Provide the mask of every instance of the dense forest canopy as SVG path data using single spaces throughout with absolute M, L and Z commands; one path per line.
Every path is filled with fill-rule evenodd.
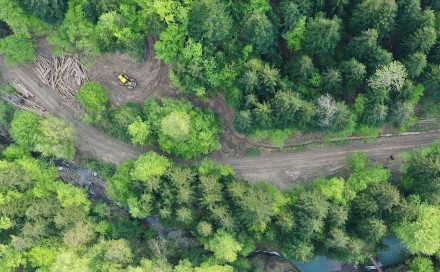
M 166 20 L 166 27 L 155 46 L 158 57 L 173 65 L 171 79 L 176 86 L 192 94 L 202 97 L 224 91 L 228 104 L 238 110 L 234 126 L 238 131 L 249 133 L 257 129 L 296 128 L 311 130 L 344 131 L 351 133 L 359 126 L 377 127 L 388 121 L 403 129 L 414 122 L 414 107 L 423 93 L 435 93 L 437 86 L 433 74 L 438 70 L 437 19 L 438 5 L 427 1 L 410 0 L 318 1 L 285 0 L 272 2 L 266 1 L 234 1 L 205 0 L 186 2 L 175 2 L 175 8 L 169 12 L 178 15 Z
M 85 191 L 60 181 L 53 165 L 54 159 L 72 159 L 75 155 L 75 130 L 70 123 L 54 117 L 43 118 L 28 112 L 15 111 L 4 102 L 0 102 L 0 124 L 8 127 L 14 143 L 3 149 L 0 156 L 0 271 L 176 271 L 207 272 L 256 271 L 247 258 L 256 248 L 277 250 L 290 260 L 306 261 L 320 254 L 343 261 L 358 263 L 366 260 L 365 247 L 376 251 L 387 234 L 396 235 L 414 257 L 407 266 L 413 271 L 434 271 L 433 260 L 438 263 L 440 252 L 440 143 L 402 155 L 402 177 L 392 176 L 390 170 L 367 159 L 365 153 L 348 157 L 346 177 L 316 178 L 308 186 L 296 185 L 282 192 L 265 181 L 254 185 L 236 177 L 230 167 L 206 160 L 190 165 L 177 165 L 162 155 L 150 152 L 120 164 L 114 172 L 107 171 L 107 194 L 120 208 L 88 199 Z M 236 112 L 234 128 L 241 133 L 250 134 L 260 130 L 283 129 L 335 132 L 346 135 L 380 126 L 387 121 L 403 130 L 416 122 L 414 109 L 422 96 L 436 102 L 440 85 L 440 2 L 433 0 L 281 0 L 277 1 L 259 0 L 0 0 L 0 51 L 9 65 L 35 60 L 36 37 L 44 33 L 55 47 L 54 53 L 81 52 L 89 56 L 121 51 L 141 62 L 145 57 L 146 37 L 154 37 L 156 56 L 170 66 L 170 81 L 178 89 L 203 100 L 224 92 L 226 101 Z M 219 149 L 220 124 L 212 111 L 196 107 L 186 100 L 150 97 L 143 104 L 129 103 L 117 108 L 110 107 L 107 91 L 98 82 L 89 82 L 82 87 L 76 97 L 87 111 L 84 121 L 98 126 L 119 139 L 144 147 L 156 141 L 163 151 L 188 159 Z M 188 231 L 197 244 L 188 250 L 147 230 L 142 219 L 156 214 L 164 224 Z
M 13 117 L 9 114 L 6 119 L 16 143 L 2 150 L 0 162 L 0 267 L 3 271 L 13 271 L 20 267 L 30 271 L 177 271 L 199 272 L 220 271 L 257 271 L 247 257 L 256 249 L 277 250 L 290 260 L 306 261 L 317 255 L 325 255 L 341 261 L 358 263 L 366 260 L 365 248 L 377 249 L 388 234 L 395 234 L 415 257 L 408 264 L 415 272 L 422 267 L 433 267 L 432 261 L 424 256 L 440 256 L 439 158 L 440 142 L 403 155 L 402 178 L 392 178 L 390 170 L 368 160 L 365 154 L 354 154 L 347 159 L 348 176 L 344 177 L 318 178 L 305 185 L 296 185 L 282 192 L 265 181 L 254 185 L 235 177 L 232 168 L 207 160 L 185 166 L 175 164 L 168 159 L 153 152 L 148 152 L 137 159 L 124 162 L 108 175 L 107 192 L 111 199 L 128 211 L 129 215 L 117 207 L 88 199 L 85 191 L 60 181 L 56 169 L 50 166 L 52 154 L 35 148 L 35 143 L 23 141 L 22 123 L 25 115 L 32 122 L 51 121 L 54 126 L 67 126 L 56 119 L 39 119 L 26 112 L 17 112 Z M 159 237 L 147 229 L 141 219 L 157 214 L 163 224 L 188 231 L 193 240 L 190 249 L 179 239 Z M 40 135 L 40 130 L 31 130 L 33 134 Z M 40 159 L 33 158 L 40 153 Z
M 30 34 L 37 25 L 36 17 L 53 26 L 49 39 L 56 47 L 57 52 L 80 50 L 92 55 L 107 52 L 124 51 L 140 61 L 144 58 L 145 36 L 157 36 L 159 41 L 154 44 L 157 57 L 172 65 L 170 77 L 174 85 L 184 91 L 203 98 L 225 91 L 227 103 L 237 110 L 235 129 L 246 134 L 260 129 L 293 128 L 351 133 L 362 127 L 377 127 L 388 121 L 403 129 L 414 123 L 414 108 L 422 95 L 435 98 L 440 82 L 440 45 L 438 41 L 438 14 L 440 7 L 437 1 L 419 0 L 378 0 L 324 1 L 283 0 L 279 1 L 255 0 L 230 1 L 222 0 L 183 1 L 175 0 L 159 1 L 117 0 L 24 1 L 2 0 L 1 18 L 14 33 L 0 40 L 0 51 L 7 55 L 10 62 L 14 62 L 32 59 L 34 50 Z
M 30 9 L 33 15 L 57 26 L 49 38 L 59 52 L 81 50 L 91 55 L 122 50 L 139 60 L 144 58 L 145 35 L 159 36 L 155 46 L 157 57 L 172 65 L 170 77 L 174 85 L 185 92 L 201 97 L 211 96 L 225 91 L 227 104 L 238 110 L 234 126 L 241 133 L 250 133 L 259 129 L 293 128 L 339 132 L 351 134 L 358 128 L 379 126 L 388 121 L 403 130 L 414 123 L 414 108 L 423 93 L 434 96 L 439 85 L 440 46 L 437 37 L 439 5 L 434 1 L 406 0 L 322 1 L 283 0 L 270 2 L 262 0 L 246 1 L 209 0 L 193 1 L 142 1 L 130 0 L 120 1 L 70 0 L 65 15 L 66 3 L 62 1 L 35 2 L 21 1 L 9 7 L 17 16 L 0 16 L 14 29 L 14 34 L 4 39 L 0 50 L 7 53 L 14 39 L 25 39 L 29 30 L 22 26 L 16 26 L 15 19 Z M 31 53 L 33 49 L 30 43 L 24 51 Z

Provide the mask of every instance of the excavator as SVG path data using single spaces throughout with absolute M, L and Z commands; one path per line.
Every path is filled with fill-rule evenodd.
M 135 88 L 137 84 L 136 80 L 130 77 L 125 74 L 120 74 L 118 77 L 119 81 L 122 85 L 127 87 L 129 89 L 135 89 Z

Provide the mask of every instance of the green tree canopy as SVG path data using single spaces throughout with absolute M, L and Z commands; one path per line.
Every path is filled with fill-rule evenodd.
M 432 255 L 439 251 L 440 247 L 440 207 L 431 206 L 426 204 L 420 204 L 417 209 L 418 211 L 415 220 L 410 221 L 406 220 L 398 224 L 395 228 L 395 232 L 398 237 L 408 248 L 411 253 L 415 254 L 419 253 L 428 255 Z
M 92 121 L 99 119 L 101 114 L 107 109 L 109 100 L 108 93 L 100 84 L 99 82 L 88 82 L 83 85 L 81 89 L 76 96 L 88 113 L 92 119 Z
M 137 145 L 145 145 L 147 144 L 147 140 L 151 132 L 149 123 L 144 121 L 139 117 L 137 117 L 136 121 L 135 121 L 131 124 L 128 127 L 128 132 L 131 137 L 131 140 L 133 144 Z
M 0 40 L 0 53 L 5 54 L 6 58 L 6 64 L 20 64 L 26 62 L 33 61 L 35 58 L 35 51 L 36 47 L 33 42 L 31 38 L 24 35 L 19 34 L 15 34 L 6 37 Z
M 242 249 L 242 244 L 236 241 L 236 239 L 230 234 L 223 230 L 218 230 L 212 239 L 207 243 L 206 248 L 207 249 L 213 252 L 215 257 L 219 260 L 225 262 L 231 262 L 235 261 L 237 257 L 237 253 Z
M 38 116 L 30 112 L 23 111 L 23 112 L 17 110 L 11 123 L 11 134 L 16 143 L 38 152 L 45 156 L 53 156 L 57 158 L 73 159 L 75 153 L 76 135 L 74 127 L 68 122 L 58 118 L 53 117 L 49 117 L 45 119 Z
M 130 174 L 133 180 L 147 181 L 150 178 L 160 176 L 164 174 L 171 165 L 168 159 L 155 153 L 151 151 L 141 156 L 134 162 L 134 167 Z
M 265 54 L 269 53 L 269 49 L 273 45 L 275 38 L 275 32 L 274 27 L 268 17 L 264 13 L 258 12 L 252 12 L 245 18 L 242 24 L 242 34 L 246 43 L 252 46 L 256 54 Z
M 390 33 L 394 26 L 397 9 L 397 5 L 395 0 L 364 0 L 355 7 L 350 23 L 353 33 L 358 33 L 365 30 L 372 28 L 377 30 L 380 38 L 387 37 Z
M 320 15 L 317 16 L 317 17 L 309 19 L 307 23 L 304 35 L 305 37 L 303 43 L 304 49 L 309 55 L 314 56 L 323 57 L 328 54 L 331 54 L 336 47 L 341 38 L 341 20 L 335 16 L 333 19 L 327 19 Z
M 220 42 L 228 39 L 231 35 L 232 26 L 233 22 L 227 12 L 225 7 L 221 1 L 217 0 L 203 0 L 197 1 L 191 3 L 188 15 L 188 30 L 190 35 L 197 40 L 206 40 L 205 44 L 209 44 L 211 42 Z

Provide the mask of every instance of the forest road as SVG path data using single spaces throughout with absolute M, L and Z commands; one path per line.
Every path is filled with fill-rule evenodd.
M 238 177 L 254 182 L 266 180 L 282 189 L 286 188 L 292 183 L 301 183 L 320 175 L 325 176 L 339 174 L 344 171 L 346 157 L 350 154 L 357 152 L 366 152 L 369 158 L 375 161 L 383 163 L 392 163 L 389 158 L 392 154 L 394 156 L 403 151 L 409 151 L 416 147 L 430 144 L 440 137 L 440 131 L 415 135 L 387 137 L 378 139 L 374 144 L 369 144 L 357 142 L 341 147 L 329 147 L 293 153 L 265 155 L 256 157 L 244 157 L 228 158 L 216 156 L 211 156 L 214 160 L 231 165 Z M 18 77 L 22 82 L 35 96 L 36 101 L 56 116 L 63 118 L 73 123 L 76 128 L 78 136 L 78 149 L 82 152 L 94 155 L 111 162 L 120 163 L 127 159 L 134 159 L 148 150 L 123 143 L 112 138 L 96 128 L 86 125 L 75 119 L 71 111 L 66 108 L 52 90 L 42 84 L 33 71 L 31 64 L 18 66 L 8 69 L 8 76 Z

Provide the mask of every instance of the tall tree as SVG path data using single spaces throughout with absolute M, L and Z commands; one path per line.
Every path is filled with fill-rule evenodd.
M 407 246 L 409 251 L 413 254 L 422 253 L 420 254 L 433 255 L 440 249 L 440 210 L 438 207 L 425 204 L 419 204 L 416 218 L 413 221 L 405 220 L 396 225 L 395 230 L 394 230 L 398 238 Z
M 411 54 L 404 59 L 403 62 L 408 72 L 408 77 L 413 79 L 418 77 L 418 76 L 422 74 L 427 65 L 427 58 L 425 54 L 421 52 L 416 52 L 412 54 Z
M 57 118 L 53 117 L 49 117 L 41 121 L 41 136 L 35 145 L 35 150 L 39 152 L 45 156 L 55 156 L 55 158 L 72 160 L 74 156 L 75 152 L 76 138 L 76 133 L 74 127 L 68 122 L 64 120 Z
M 227 12 L 225 7 L 221 1 L 217 0 L 202 0 L 200 1 L 196 1 L 191 3 L 188 15 L 188 28 L 189 34 L 197 40 L 205 40 L 203 44 L 209 44 L 213 42 L 222 42 L 228 39 L 232 33 L 232 20 Z
M 373 76 L 369 79 L 368 84 L 371 89 L 379 89 L 383 88 L 389 91 L 399 92 L 402 90 L 407 74 L 406 68 L 398 61 L 395 61 L 387 65 L 380 67 L 376 71 Z
M 146 181 L 150 178 L 163 176 L 171 164 L 168 159 L 155 153 L 151 151 L 141 156 L 135 161 L 133 169 L 130 174 L 134 180 Z
M 372 28 L 377 30 L 380 38 L 388 37 L 393 29 L 394 27 L 395 19 L 397 11 L 397 5 L 395 0 L 364 0 L 359 4 L 355 7 L 350 23 L 351 28 L 353 33 L 358 33 L 365 30 Z
M 23 0 L 19 0 L 20 5 L 33 14 L 42 20 L 52 24 L 57 24 L 61 22 L 67 10 L 67 0 L 55 0 L 41 1 Z
M 410 35 L 405 39 L 403 40 L 402 45 L 404 49 L 408 52 L 413 53 L 417 52 L 428 53 L 437 41 L 437 33 L 435 27 L 428 26 L 419 29 L 415 32 Z
M 213 252 L 215 257 L 220 261 L 231 262 L 235 261 L 237 258 L 237 254 L 242 248 L 242 244 L 236 241 L 236 239 L 230 234 L 223 230 L 218 230 L 213 238 L 209 241 L 205 247 L 209 250 Z
M 341 20 L 337 17 L 330 19 L 324 18 L 322 14 L 310 19 L 309 20 L 306 25 L 306 29 L 304 34 L 305 38 L 303 42 L 304 51 L 312 56 L 323 57 L 328 54 L 332 54 L 337 45 L 341 38 Z
M 269 53 L 269 49 L 272 48 L 276 37 L 274 27 L 268 17 L 264 13 L 256 12 L 252 12 L 243 20 L 241 32 L 246 43 L 252 45 L 253 49 L 256 54 L 265 54 Z

